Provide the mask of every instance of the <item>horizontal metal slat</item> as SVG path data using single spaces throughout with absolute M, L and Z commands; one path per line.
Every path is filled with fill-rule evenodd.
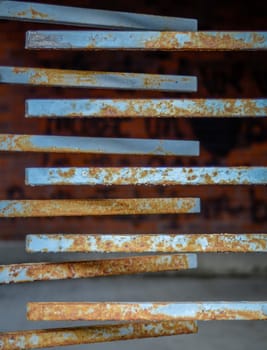
M 112 89 L 133 90 L 151 90 L 166 91 L 189 92 L 193 92 L 197 91 L 197 78 L 193 76 L 168 75 L 133 73 L 104 72 L 71 70 L 39 68 L 18 67 L 0 66 L 0 83 L 21 84 L 25 84 L 43 86 L 52 86 L 67 87 Z
M 134 274 L 175 270 L 181 270 L 195 268 L 197 267 L 197 257 L 193 254 L 177 254 L 175 255 L 167 255 L 137 256 L 113 259 L 82 261 L 72 261 L 57 263 L 50 263 L 46 262 L 42 263 L 31 263 L 4 265 L 0 265 L 0 284 L 4 284 L 51 280 L 86 278 L 106 276 Z
M 163 253 L 186 252 L 198 253 L 217 252 L 230 252 L 234 253 L 257 252 L 267 252 L 267 233 L 245 234 L 230 234 L 226 233 L 206 234 L 143 234 L 136 235 L 128 234 L 123 235 L 119 234 L 77 234 L 33 234 L 27 235 L 26 242 L 26 250 L 31 253 L 36 252 L 51 252 L 55 253 L 62 252 L 90 252 L 113 253 L 117 252 L 124 253 L 162 252 Z
M 190 213 L 200 213 L 200 202 L 199 198 L 139 198 L 137 199 L 129 198 L 124 199 L 97 199 L 79 200 L 73 199 L 63 200 L 0 200 L 0 217 L 44 217 L 67 216 L 107 215 L 125 215 L 148 214 L 167 214 Z
M 124 12 L 113 11 L 74 7 L 37 3 L 18 1 L 2 1 L 0 3 L 0 18 L 4 19 L 46 23 L 51 24 L 59 24 L 81 26 L 103 28 L 142 30 L 160 30 L 162 31 L 169 30 L 192 31 L 197 30 L 197 20 L 195 19 L 171 17 Z
M 26 48 L 35 49 L 56 49 L 79 50 L 98 50 L 102 49 L 109 50 L 155 50 L 190 51 L 194 50 L 223 51 L 235 50 L 239 51 L 244 50 L 267 50 L 267 31 L 258 32 L 254 31 L 214 31 L 180 32 L 140 31 L 29 31 L 26 36 Z
M 35 152 L 51 152 L 74 153 L 110 154 L 154 155 L 175 156 L 199 156 L 199 141 L 193 141 L 179 140 L 147 139 L 123 138 L 86 137 L 66 136 L 36 135 L 0 134 L 0 151 L 12 151 Z
M 27 185 L 35 186 L 50 185 L 263 185 L 267 184 L 267 167 L 183 167 L 179 168 L 175 167 L 168 168 L 164 167 L 124 167 L 120 168 L 114 167 L 108 168 L 104 167 L 81 168 L 70 167 L 66 168 L 26 168 L 25 181 Z
M 26 117 L 66 117 L 70 118 L 91 117 L 109 118 L 122 117 L 157 117 L 161 118 L 165 117 L 169 118 L 184 117 L 267 117 L 267 99 L 243 99 L 28 99 L 25 106 L 26 112 Z
M 27 319 L 36 321 L 40 320 L 44 321 L 51 320 L 55 321 L 60 320 L 96 320 L 145 321 L 182 320 L 253 320 L 267 320 L 267 302 L 247 302 L 166 302 L 128 303 L 110 302 L 103 302 L 99 303 L 95 302 L 32 302 L 27 304 Z
M 34 330 L 29 330 L 9 332 L 0 332 L 0 350 L 20 350 L 53 347 L 75 345 L 117 341 L 165 336 L 197 333 L 198 330 L 197 323 L 192 321 L 166 321 L 164 322 L 136 322 L 108 325 L 101 325 L 65 328 L 58 328 Z

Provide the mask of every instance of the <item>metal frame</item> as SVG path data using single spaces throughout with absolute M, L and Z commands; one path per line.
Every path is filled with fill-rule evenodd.
M 148 74 L 136 73 L 101 72 L 91 71 L 71 70 L 44 68 L 16 67 L 4 66 L 0 66 L 0 83 L 25 84 L 43 86 L 75 87 L 79 88 L 110 89 L 133 90 L 171 91 L 182 92 L 197 92 L 197 79 L 195 76 L 173 75 Z
M 8 1 L 0 0 L 0 18 L 3 19 L 23 21 L 38 22 L 53 24 L 59 24 L 80 26 L 112 29 L 149 30 L 169 30 L 192 31 L 197 30 L 197 20 L 193 19 L 141 14 L 134 13 L 92 9 L 48 4 L 26 2 L 24 1 Z
M 123 199 L 89 199 L 77 200 L 73 199 L 51 200 L 0 200 L 0 217 L 45 217 L 68 216 L 108 215 L 129 215 L 160 214 L 196 213 L 200 212 L 200 198 L 125 198 Z
M 27 304 L 27 320 L 37 321 L 82 320 L 97 320 L 105 321 L 109 320 L 132 321 L 150 321 L 183 320 L 199 320 L 203 321 L 214 320 L 267 320 L 267 302 L 247 302 L 242 302 L 150 302 L 144 303 L 120 302 L 103 302 L 99 303 L 95 302 L 31 302 Z
M 27 330 L 11 332 L 0 332 L 0 350 L 20 350 L 42 348 L 75 345 L 96 343 L 146 338 L 176 335 L 197 333 L 198 331 L 197 323 L 190 321 L 164 321 L 162 322 L 138 322 L 122 323 L 110 325 L 100 325 L 66 328 L 57 328 L 34 330 Z
M 34 135 L 0 134 L 0 151 L 42 152 L 57 153 L 55 152 L 68 153 L 112 154 L 150 155 L 179 156 L 199 156 L 199 141 L 175 140 L 153 139 L 119 138 L 89 137 L 66 136 Z
M 82 261 L 72 261 L 57 263 L 44 262 L 38 263 L 29 263 L 5 265 L 0 265 L 0 284 L 20 283 L 37 281 L 56 280 L 86 278 L 119 275 L 126 275 L 157 272 L 163 271 L 191 269 L 197 267 L 197 256 L 194 254 L 173 254 L 171 255 L 134 256 L 128 257 L 111 259 Z
M 171 31 L 167 32 L 157 31 L 28 31 L 26 37 L 26 48 L 31 49 L 51 49 L 84 50 L 166 50 L 188 51 L 199 50 L 211 51 L 254 50 L 267 50 L 267 32 L 245 31 L 240 32 L 234 31 L 215 31 L 179 32 Z
M 34 117 L 45 118 L 54 118 L 59 117 L 70 118 L 91 117 L 104 118 L 129 117 L 139 118 L 150 117 L 165 118 L 212 117 L 225 117 L 229 118 L 236 117 L 267 117 L 267 99 L 199 99 L 194 99 L 27 99 L 25 105 L 25 116 L 29 118 Z
M 80 252 L 87 253 L 91 252 L 108 253 L 142 253 L 146 252 L 161 253 L 189 252 L 194 253 L 230 252 L 234 253 L 263 252 L 267 252 L 267 233 L 235 234 L 223 233 L 201 234 L 197 233 L 193 234 L 137 234 L 127 234 L 123 235 L 119 234 L 76 234 L 29 234 L 26 238 L 26 251 L 30 253 L 39 252 L 51 252 L 55 253 L 66 252 Z
M 89 168 L 65 167 L 63 168 L 26 168 L 25 177 L 25 183 L 32 186 L 55 185 L 143 185 L 267 185 L 267 167 L 179 167 L 157 167 L 124 167 L 120 168 L 116 167 L 93 167 Z

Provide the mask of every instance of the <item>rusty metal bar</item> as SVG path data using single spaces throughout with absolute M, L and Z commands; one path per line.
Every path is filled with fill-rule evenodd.
M 26 135 L 0 134 L 0 151 L 12 151 L 35 152 L 57 152 L 70 153 L 123 154 L 148 155 L 181 156 L 199 156 L 199 141 L 148 139 L 122 138 L 85 137 L 67 136 L 35 135 Z
M 26 38 L 26 48 L 37 49 L 57 49 L 80 50 L 98 50 L 102 49 L 109 50 L 175 50 L 180 51 L 184 50 L 188 51 L 197 50 L 221 51 L 226 50 L 267 50 L 267 32 L 244 31 L 240 32 L 228 31 L 187 32 L 133 31 L 129 32 L 125 31 L 28 31 Z
M 158 118 L 194 117 L 267 117 L 267 99 L 30 99 L 26 101 L 26 117 L 66 117 L 70 118 L 91 117 L 107 117 L 111 118 L 120 117 L 160 117 Z
M 243 253 L 246 252 L 267 252 L 267 233 L 247 234 L 233 234 L 223 233 L 219 234 L 141 234 L 137 235 L 125 234 L 126 235 L 113 234 L 34 234 L 26 235 L 26 251 L 30 253 L 37 252 L 51 252 L 55 253 L 62 252 L 78 252 L 125 253 L 161 252 L 163 253 L 186 252 L 198 253 L 221 252 Z
M 35 186 L 50 185 L 263 185 L 267 184 L 267 167 L 183 167 L 179 168 L 175 167 L 170 168 L 162 167 L 127 167 L 119 168 L 115 167 L 107 168 L 94 167 L 90 168 L 65 167 L 65 168 L 26 168 L 25 181 L 27 185 Z
M 121 258 L 100 260 L 52 263 L 45 262 L 37 263 L 31 263 L 4 265 L 0 265 L 0 284 L 4 284 L 51 280 L 86 278 L 106 276 L 134 274 L 175 270 L 181 270 L 195 268 L 197 267 L 197 256 L 194 254 L 174 254 L 170 255 L 137 256 Z
M 124 215 L 147 214 L 167 214 L 190 213 L 200 213 L 200 202 L 199 198 L 126 198 L 123 199 L 94 199 L 78 200 L 74 199 L 60 200 L 0 200 L 0 217 L 45 217 L 68 216 L 106 215 Z
M 3 19 L 23 21 L 38 22 L 53 24 L 59 24 L 80 26 L 101 28 L 143 30 L 157 30 L 164 31 L 169 30 L 192 31 L 197 30 L 197 20 L 195 19 L 179 18 L 163 16 L 139 14 L 135 13 L 113 11 L 74 7 L 37 3 L 18 1 L 2 1 L 0 3 L 0 18 Z
M 118 89 L 127 90 L 153 90 L 166 91 L 193 92 L 197 91 L 197 78 L 193 76 L 169 75 L 130 73 L 105 72 L 70 70 L 39 68 L 37 68 L 0 66 L 0 83 L 23 84 L 46 86 L 73 87 L 84 88 Z
M 35 330 L 29 330 L 10 332 L 0 332 L 0 350 L 22 350 L 42 348 L 75 345 L 96 343 L 137 339 L 166 336 L 197 333 L 198 331 L 197 323 L 192 321 L 165 321 L 161 322 L 151 322 L 147 323 L 141 322 L 136 322 L 108 325 L 101 325 L 66 328 L 58 328 Z
M 247 302 L 242 302 L 151 302 L 141 303 L 123 302 L 124 303 L 115 302 L 31 302 L 27 304 L 27 316 L 28 320 L 37 321 L 82 320 L 97 320 L 105 321 L 109 320 L 132 321 L 150 321 L 183 320 L 199 320 L 203 321 L 214 320 L 267 320 L 267 302 Z

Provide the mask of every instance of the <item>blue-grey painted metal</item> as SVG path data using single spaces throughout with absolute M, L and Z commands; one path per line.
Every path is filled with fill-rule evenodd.
M 187 31 L 193 31 L 197 30 L 197 20 L 195 19 L 179 18 L 153 15 L 149 15 L 125 12 L 92 9 L 46 4 L 21 1 L 2 1 L 0 3 L 0 18 L 4 19 L 58 24 L 81 26 L 101 28 L 105 28 L 141 30 L 157 30 L 164 31 L 168 30 Z
M 26 117 L 66 117 L 70 118 L 81 117 L 107 117 L 111 118 L 120 117 L 168 117 L 230 117 L 267 117 L 267 99 L 27 99 L 25 107 Z
M 0 151 L 11 151 L 34 152 L 50 152 L 73 153 L 111 154 L 153 155 L 176 156 L 199 156 L 199 141 L 175 140 L 139 139 L 131 138 L 110 138 L 63 136 L 39 135 L 24 135 L 0 134 Z
M 87 253 L 91 252 L 110 253 L 145 253 L 143 252 L 164 253 L 186 252 L 199 253 L 230 252 L 234 253 L 257 252 L 267 252 L 267 233 L 249 234 L 234 234 L 224 233 L 202 234 L 197 233 L 189 234 L 139 234 L 135 235 L 129 234 L 81 234 L 75 233 L 73 234 L 31 234 L 26 236 L 26 251 L 30 253 L 39 252 L 55 253 L 66 252 L 80 252 Z
M 23 84 L 46 86 L 73 87 L 84 88 L 118 89 L 127 90 L 153 90 L 166 91 L 195 92 L 197 89 L 197 78 L 193 76 L 161 75 L 157 74 L 127 73 L 100 72 L 90 71 L 68 70 L 37 68 L 0 66 L 0 83 Z
M 267 185 L 267 167 L 197 167 L 193 168 L 183 167 L 179 168 L 175 167 L 170 168 L 162 167 L 158 168 L 154 167 L 130 167 L 118 168 L 114 167 L 108 168 L 99 167 L 89 168 L 66 167 L 64 168 L 26 168 L 26 184 L 34 186 L 47 185 Z
M 126 32 L 128 31 L 34 31 L 27 32 L 26 43 L 26 48 L 37 49 L 45 48 L 50 49 L 87 50 L 107 49 L 114 50 L 127 50 L 131 49 L 140 50 L 211 50 L 215 51 L 220 50 L 267 50 L 267 32 L 244 32 L 215 31 L 199 32 L 182 32 L 136 31 Z

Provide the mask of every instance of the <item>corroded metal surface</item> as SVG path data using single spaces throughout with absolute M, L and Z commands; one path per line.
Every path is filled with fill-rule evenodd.
M 110 199 L 76 200 L 71 199 L 65 200 L 0 200 L 0 217 L 43 217 L 66 216 L 108 215 L 122 215 L 145 214 L 166 214 L 189 213 L 196 213 L 200 212 L 200 200 L 197 198 L 143 198 L 133 199 L 126 198 L 124 199 Z
M 210 50 L 214 51 L 223 50 L 267 50 L 267 32 L 231 32 L 227 31 L 189 32 L 158 32 L 136 31 L 132 32 L 122 31 L 57 31 L 33 31 L 27 33 L 26 47 L 38 49 L 44 48 L 55 49 L 80 49 L 84 50 L 107 49 L 117 49 L 121 50 L 125 49 L 148 50 Z
M 267 116 L 267 99 L 247 99 L 242 99 L 30 99 L 26 101 L 26 117 L 67 117 L 71 118 L 78 117 L 143 117 L 157 117 L 161 118 L 166 117 L 230 117 L 254 117 Z
M 129 253 L 133 252 L 137 253 L 146 252 L 163 252 L 167 253 L 180 252 L 267 252 L 267 234 L 225 234 L 165 234 L 127 235 L 108 234 L 104 235 L 98 234 L 50 234 L 28 235 L 26 239 L 26 250 L 29 252 L 102 252 L 125 252 Z
M 60 152 L 69 153 L 122 154 L 149 155 L 157 155 L 172 156 L 176 155 L 183 156 L 199 156 L 199 141 L 150 139 L 120 138 L 89 137 L 63 136 L 39 135 L 26 135 L 0 134 L 0 151 L 12 151 L 35 152 Z
M 173 302 L 158 302 L 136 303 L 100 302 L 102 303 L 92 302 L 32 302 L 27 304 L 27 316 L 28 320 L 41 320 L 45 321 L 52 320 L 102 320 L 141 321 L 185 320 L 267 320 L 267 302 L 181 302 L 177 303 Z
M 67 328 L 60 328 L 22 331 L 10 332 L 0 332 L 0 350 L 20 350 L 42 348 L 85 344 L 105 342 L 147 338 L 152 337 L 169 336 L 173 335 L 197 333 L 198 330 L 197 323 L 192 321 L 166 321 L 164 322 L 151 322 L 147 323 L 141 322 L 136 322 L 120 324 L 106 325 L 101 325 Z
M 201 167 L 189 168 L 185 167 L 181 168 L 149 167 L 129 167 L 119 168 L 115 167 L 107 168 L 72 168 L 26 168 L 26 184 L 34 186 L 47 185 L 252 185 L 262 185 L 267 184 L 267 167 Z
M 169 17 L 123 12 L 74 7 L 18 1 L 2 1 L 0 3 L 0 18 L 4 19 L 46 23 L 93 27 L 101 28 L 153 30 L 159 30 L 164 31 L 169 30 L 192 31 L 197 30 L 197 20 L 193 19 Z
M 192 76 L 148 74 L 134 73 L 101 72 L 91 71 L 69 70 L 37 68 L 0 66 L 0 83 L 23 84 L 46 86 L 73 87 L 86 88 L 116 89 L 137 90 L 149 90 L 170 91 L 193 92 L 197 91 L 197 78 Z
M 5 265 L 0 265 L 0 284 L 4 284 L 26 282 L 30 282 L 44 280 L 49 280 L 70 279 L 118 275 L 129 274 L 133 274 L 164 271 L 190 269 L 188 268 L 196 268 L 197 264 L 197 257 L 193 254 L 178 254 L 174 255 L 164 255 L 142 256 L 138 256 L 121 258 L 90 261 L 63 262 L 61 263 L 32 263 Z

